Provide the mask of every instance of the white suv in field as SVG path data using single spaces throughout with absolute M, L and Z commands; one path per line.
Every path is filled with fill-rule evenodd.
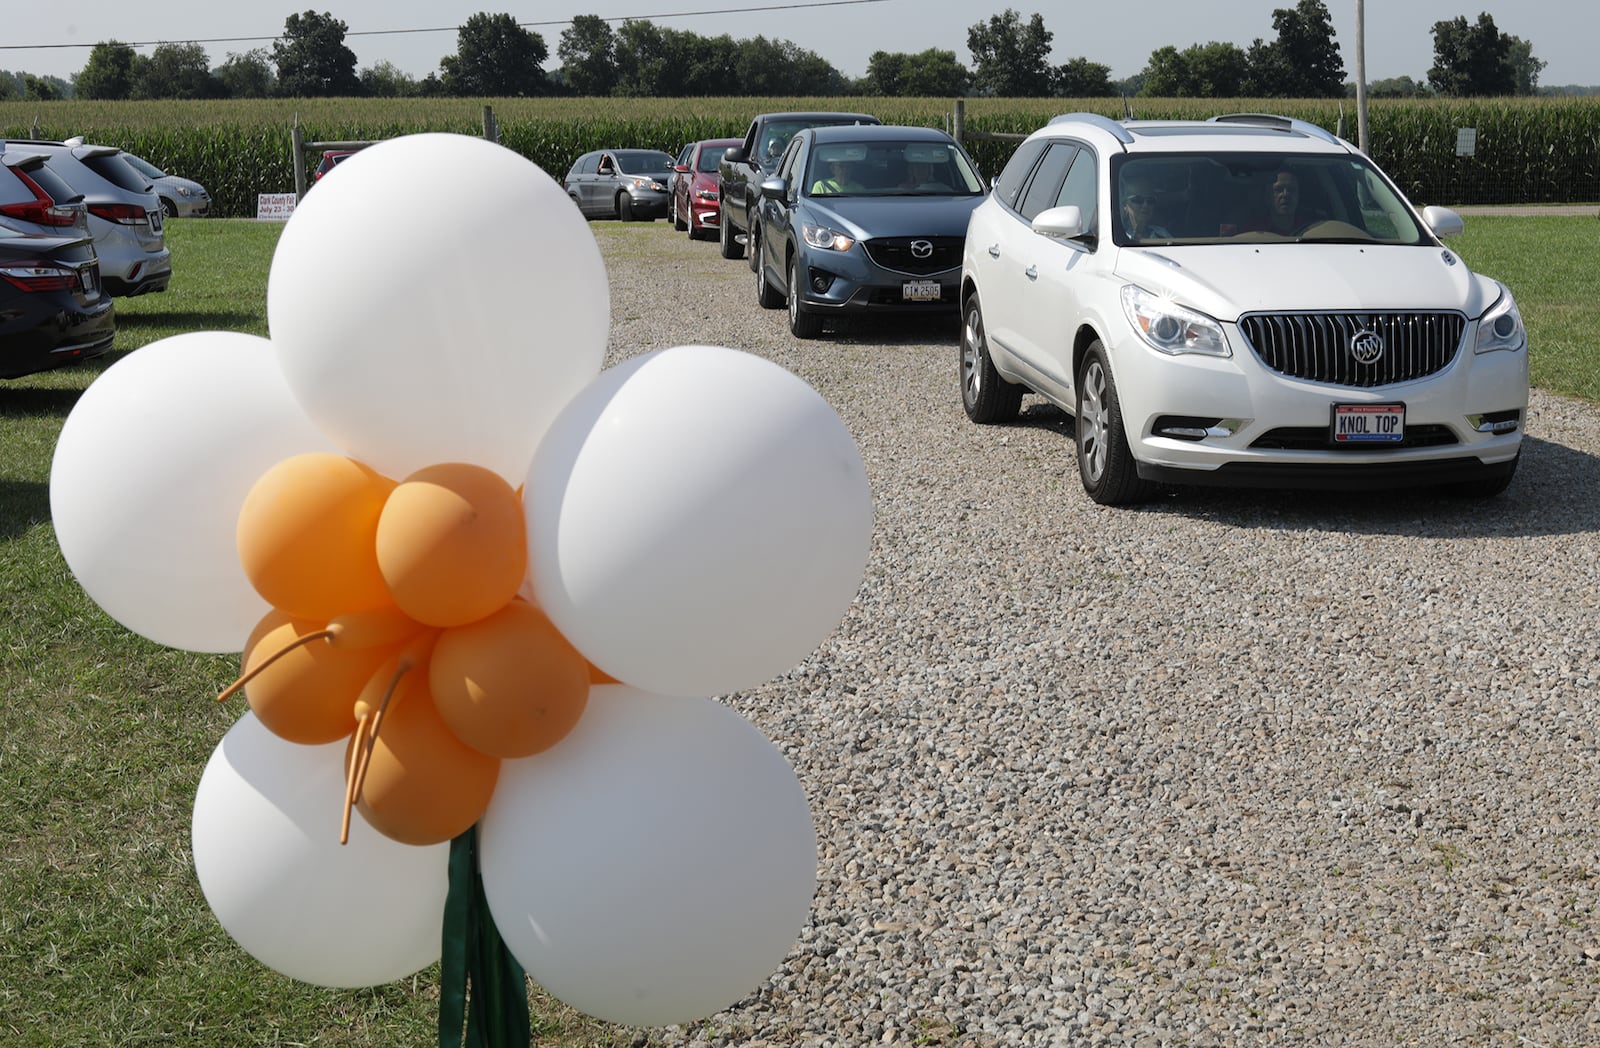
M 960 377 L 964 409 L 978 423 L 1015 419 L 1024 393 L 1035 392 L 1075 416 L 1077 456 L 1084 489 L 1099 504 L 1139 502 L 1169 484 L 1358 489 L 1431 486 L 1485 498 L 1505 489 L 1517 465 L 1528 396 L 1528 352 L 1525 328 L 1508 288 L 1471 270 L 1439 241 L 1462 230 L 1461 217 L 1442 207 L 1416 211 L 1387 177 L 1352 145 L 1311 124 L 1245 113 L 1202 121 L 1116 121 L 1087 113 L 1059 117 L 1024 140 L 969 223 L 963 260 Z

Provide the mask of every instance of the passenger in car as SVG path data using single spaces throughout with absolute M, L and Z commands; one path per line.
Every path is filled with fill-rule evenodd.
M 1247 231 L 1275 232 L 1286 236 L 1296 233 L 1321 218 L 1319 214 L 1303 206 L 1300 179 L 1294 171 L 1285 168 L 1279 170 L 1265 191 L 1265 210 L 1246 226 Z
M 864 186 L 855 178 L 854 164 L 845 160 L 835 160 L 829 163 L 830 177 L 816 180 L 811 187 L 811 194 L 833 194 L 862 192 Z
M 1154 239 L 1171 239 L 1172 233 L 1154 222 L 1158 198 L 1155 186 L 1146 179 L 1131 178 L 1124 182 L 1121 210 L 1124 230 L 1127 236 L 1135 240 Z

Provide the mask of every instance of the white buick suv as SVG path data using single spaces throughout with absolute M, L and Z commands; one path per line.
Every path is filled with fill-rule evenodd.
M 1462 230 L 1461 217 L 1441 206 L 1416 210 L 1393 183 L 1355 146 L 1312 124 L 1245 113 L 1202 121 L 1115 121 L 1092 113 L 1059 117 L 1024 140 L 969 223 L 962 262 L 960 380 L 964 409 L 975 423 L 1001 423 L 1017 417 L 1024 393 L 1037 393 L 1075 417 L 1077 459 L 1085 492 L 1099 504 L 1137 503 L 1170 485 L 1367 489 L 1436 486 L 1468 496 L 1495 496 L 1510 483 L 1518 460 L 1528 396 L 1528 350 L 1525 329 L 1510 291 L 1497 281 L 1474 273 L 1440 240 Z

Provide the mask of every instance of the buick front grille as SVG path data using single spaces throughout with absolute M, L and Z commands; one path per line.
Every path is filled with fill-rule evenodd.
M 1295 378 L 1347 387 L 1372 388 L 1410 381 L 1437 373 L 1450 365 L 1459 351 L 1467 320 L 1462 313 L 1446 312 L 1378 312 L 1250 314 L 1240 318 L 1239 328 L 1257 357 L 1270 369 Z
M 875 264 L 887 270 L 912 275 L 927 275 L 960 268 L 964 244 L 964 237 L 900 237 L 871 239 L 865 242 L 867 253 Z

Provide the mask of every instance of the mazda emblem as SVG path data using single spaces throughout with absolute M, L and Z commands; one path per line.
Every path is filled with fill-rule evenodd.
M 933 245 L 930 241 L 922 240 L 916 240 L 911 242 L 909 246 L 912 257 L 919 259 L 926 259 L 932 256 L 933 250 Z
M 1367 328 L 1353 334 L 1349 344 L 1351 355 L 1357 363 L 1365 365 L 1373 364 L 1381 358 L 1386 348 L 1383 336 L 1377 331 Z

